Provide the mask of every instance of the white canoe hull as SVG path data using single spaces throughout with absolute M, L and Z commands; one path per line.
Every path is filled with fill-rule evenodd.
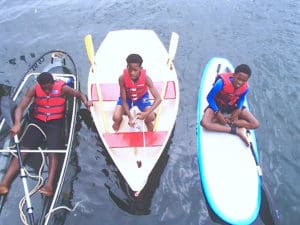
M 139 193 L 147 183 L 148 177 L 164 149 L 168 141 L 174 126 L 178 109 L 179 97 L 179 93 L 177 76 L 174 66 L 172 70 L 167 66 L 168 54 L 165 48 L 155 33 L 150 30 L 122 30 L 109 32 L 97 51 L 95 57 L 95 73 L 91 70 L 89 75 L 88 84 L 88 98 L 94 101 L 91 113 L 98 132 L 109 154 L 132 190 Z M 127 116 L 123 116 L 123 121 L 117 134 L 112 128 L 113 123 L 112 118 L 119 92 L 118 78 L 126 67 L 126 57 L 132 53 L 136 53 L 141 55 L 144 61 L 143 66 L 154 83 L 157 87 L 159 92 L 163 94 L 164 87 L 167 85 L 166 95 L 157 111 L 158 114 L 154 132 L 148 132 L 142 122 L 141 131 L 134 133 L 128 125 Z M 142 166 L 138 169 L 137 160 L 142 161 Z

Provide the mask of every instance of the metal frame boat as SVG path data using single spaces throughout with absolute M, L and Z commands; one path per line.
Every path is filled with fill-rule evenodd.
M 25 164 L 28 171 L 36 175 L 37 170 L 40 172 L 38 181 L 28 178 L 28 186 L 30 190 L 33 189 L 30 194 L 30 198 L 33 208 L 33 214 L 37 224 L 42 225 L 53 224 L 53 218 L 51 214 L 55 207 L 59 206 L 58 200 L 60 195 L 71 153 L 73 145 L 73 139 L 75 130 L 76 118 L 78 107 L 78 100 L 74 97 L 67 96 L 66 101 L 65 126 L 65 147 L 62 149 L 49 150 L 42 148 L 33 150 L 31 149 L 21 149 L 22 152 L 31 152 Z M 33 63 L 25 74 L 17 87 L 11 97 L 12 105 L 17 105 L 21 100 L 29 87 L 35 84 L 37 76 L 42 72 L 47 71 L 53 74 L 54 78 L 64 80 L 68 85 L 77 90 L 79 89 L 79 85 L 77 75 L 77 70 L 74 62 L 70 55 L 63 51 L 57 50 L 53 50 L 45 53 Z M 24 212 L 25 206 L 21 199 L 24 195 L 21 182 L 17 177 L 12 183 L 8 194 L 0 197 L 0 224 L 5 224 L 12 217 L 16 217 L 20 209 L 21 222 L 25 223 L 28 218 Z M 17 151 L 13 140 L 9 132 L 9 127 L 6 122 L 6 118 L 2 116 L 0 123 L 0 178 L 3 176 L 10 161 L 13 153 Z M 55 191 L 53 197 L 46 197 L 37 192 L 38 187 L 40 179 L 46 180 L 48 175 L 47 158 L 45 154 L 51 152 L 59 153 L 60 159 L 57 174 Z M 30 107 L 25 111 L 22 123 L 23 129 L 23 133 L 28 125 L 28 118 L 30 115 Z M 20 206 L 18 206 L 20 201 Z

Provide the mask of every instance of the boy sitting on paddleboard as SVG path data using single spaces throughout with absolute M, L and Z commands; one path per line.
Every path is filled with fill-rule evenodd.
M 209 105 L 205 110 L 201 121 L 201 125 L 208 130 L 237 134 L 249 147 L 249 141 L 246 135 L 246 130 L 251 129 L 255 129 L 259 127 L 259 121 L 243 106 L 244 104 L 245 98 L 249 91 L 248 79 L 251 77 L 251 70 L 249 66 L 245 64 L 241 64 L 235 68 L 234 73 L 227 73 L 219 74 L 214 84 L 207 97 Z
M 128 125 L 133 128 L 135 119 L 145 120 L 148 131 L 153 131 L 153 122 L 155 118 L 154 110 L 158 107 L 162 100 L 161 99 L 160 95 L 149 76 L 147 76 L 146 72 L 142 67 L 143 60 L 141 56 L 137 54 L 131 54 L 126 59 L 127 63 L 127 67 L 119 78 L 120 96 L 117 103 L 113 116 L 113 120 L 114 122 L 112 126 L 115 131 L 119 130 L 122 121 L 122 117 L 125 113 L 129 118 Z M 137 119 L 131 114 L 130 110 L 133 106 L 137 106 L 141 112 L 137 114 Z M 153 104 L 151 104 L 149 93 L 149 90 L 154 98 Z

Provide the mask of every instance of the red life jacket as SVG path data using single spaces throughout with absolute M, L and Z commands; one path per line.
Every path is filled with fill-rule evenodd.
M 223 81 L 224 85 L 221 91 L 217 93 L 217 94 L 214 99 L 219 105 L 228 106 L 234 106 L 237 102 L 239 98 L 239 96 L 243 94 L 247 89 L 248 88 L 248 84 L 247 82 L 240 87 L 236 89 L 234 87 L 230 79 L 232 77 L 233 73 L 224 73 L 219 75 L 218 75 Z
M 133 82 L 130 77 L 127 69 L 124 69 L 123 74 L 124 79 L 124 83 L 126 90 L 126 97 L 131 99 L 134 101 L 135 101 L 142 97 L 148 90 L 148 88 L 146 84 L 146 72 L 145 70 L 141 70 L 139 79 L 138 79 L 136 83 Z
M 40 120 L 45 122 L 51 120 L 60 119 L 64 118 L 65 112 L 65 99 L 62 95 L 62 88 L 65 84 L 65 82 L 61 80 L 57 80 L 54 84 L 51 93 L 47 96 L 38 82 L 36 85 L 35 90 L 34 109 L 33 113 L 34 117 Z

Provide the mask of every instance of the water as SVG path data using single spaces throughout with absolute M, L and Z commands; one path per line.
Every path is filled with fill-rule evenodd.
M 51 1 L 31 0 L 26 1 L 16 0 L 12 1 L 2 0 L 0 4 L 0 83 L 15 87 L 28 66 L 36 57 L 51 49 L 62 49 L 69 53 L 77 63 L 82 91 L 86 93 L 89 63 L 86 56 L 83 39 L 88 32 L 93 35 L 95 46 L 99 45 L 107 33 L 112 30 L 138 28 L 155 30 L 167 47 L 171 31 L 175 31 L 181 36 L 175 61 L 180 83 L 181 102 L 173 137 L 151 180 L 148 193 L 143 202 L 136 202 L 127 195 L 128 191 L 116 168 L 107 155 L 85 111 L 81 110 L 78 125 L 76 153 L 72 162 L 67 180 L 70 185 L 66 187 L 70 192 L 65 203 L 74 206 L 77 202 L 81 201 L 77 208 L 61 221 L 64 225 L 87 224 L 123 224 L 202 225 L 223 224 L 210 215 L 201 188 L 198 169 L 196 147 L 196 113 L 197 95 L 201 74 L 207 61 L 213 56 L 227 57 L 233 64 L 246 63 L 252 67 L 253 75 L 250 81 L 251 91 L 248 99 L 252 111 L 260 121 L 261 126 L 256 133 L 264 177 L 264 184 L 269 191 L 275 206 L 279 210 L 281 223 L 287 225 L 298 224 L 300 220 L 300 194 L 299 183 L 300 167 L 298 162 L 300 158 L 299 145 L 300 138 L 299 103 L 299 90 L 300 26 L 300 2 L 296 0 L 283 1 L 231 0 L 210 1 L 206 0 L 151 0 L 147 1 L 109 0 L 94 1 L 64 0 Z M 258 218 L 254 224 L 264 224 L 263 219 Z

